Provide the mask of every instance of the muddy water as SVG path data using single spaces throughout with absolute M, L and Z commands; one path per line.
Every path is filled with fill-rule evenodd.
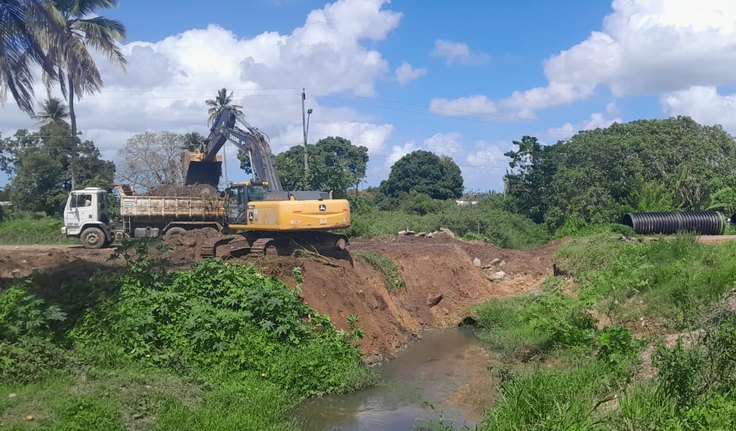
M 446 423 L 451 423 L 458 429 L 475 424 L 496 395 L 498 383 L 493 372 L 488 369 L 503 366 L 489 356 L 470 332 L 462 329 L 444 329 L 425 333 L 422 339 L 410 346 L 395 359 L 379 367 L 385 383 L 376 387 L 346 395 L 309 400 L 298 411 L 307 431 L 340 430 L 411 430 L 418 424 L 417 419 L 436 420 L 442 415 Z

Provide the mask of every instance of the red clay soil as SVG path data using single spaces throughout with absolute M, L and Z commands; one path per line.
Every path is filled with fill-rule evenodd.
M 417 237 L 402 237 L 388 241 L 356 241 L 351 244 L 351 251 L 366 250 L 382 254 L 393 259 L 401 271 L 406 287 L 392 293 L 387 290 L 383 276 L 361 258 L 336 259 L 319 256 L 274 256 L 240 259 L 258 265 L 264 273 L 279 278 L 292 287 L 296 284 L 291 273 L 294 267 L 302 268 L 304 279 L 302 294 L 304 301 L 322 313 L 329 315 L 337 327 L 346 329 L 346 318 L 356 313 L 365 336 L 359 345 L 367 361 L 372 362 L 391 357 L 424 329 L 458 325 L 470 313 L 469 308 L 492 298 L 511 296 L 534 289 L 552 272 L 555 250 L 560 243 L 553 243 L 534 250 L 508 250 L 482 243 L 468 243 L 440 234 L 433 238 Z M 58 283 L 98 271 L 122 270 L 123 261 L 107 262 L 112 249 L 88 250 L 79 247 L 1 246 L 0 251 L 0 290 L 35 270 L 46 270 L 58 274 Z M 191 238 L 180 238 L 169 243 L 175 250 L 165 257 L 173 268 L 186 268 L 195 262 L 201 238 L 206 233 L 200 233 Z M 500 271 L 508 274 L 503 281 L 490 281 L 486 275 Z M 482 269 L 474 265 L 474 258 L 480 259 Z

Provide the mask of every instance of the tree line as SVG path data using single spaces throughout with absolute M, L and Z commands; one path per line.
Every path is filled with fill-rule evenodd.
M 536 137 L 525 136 L 519 141 L 514 141 L 515 150 L 509 152 L 511 172 L 505 176 L 505 205 L 509 210 L 524 215 L 554 231 L 568 222 L 582 224 L 619 223 L 625 213 L 634 211 L 721 210 L 730 215 L 736 208 L 736 140 L 720 126 L 702 126 L 687 116 L 666 119 L 640 120 L 624 124 L 614 124 L 606 128 L 580 132 L 569 139 L 547 146 L 541 144 Z

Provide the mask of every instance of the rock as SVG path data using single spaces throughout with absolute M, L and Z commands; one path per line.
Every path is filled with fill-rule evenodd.
M 10 398 L 14 398 L 18 395 L 15 393 L 11 393 L 7 396 Z
M 443 294 L 436 294 L 438 295 L 433 295 L 429 296 L 427 300 L 427 304 L 429 307 L 433 307 L 440 303 L 442 300 L 444 296 Z
M 31 415 L 27 415 L 25 419 L 28 421 L 33 421 L 34 419 L 35 418 Z
M 439 230 L 439 232 L 444 234 L 452 238 L 455 238 L 455 236 L 453 232 L 449 229 L 445 227 L 441 227 Z
M 500 281 L 509 279 L 509 275 L 502 271 L 500 271 L 490 274 L 486 274 L 486 278 L 491 281 Z
M 498 264 L 499 267 L 502 267 L 506 265 L 506 261 L 505 260 L 501 260 Z
M 495 265 L 500 263 L 503 261 L 499 258 L 495 258 L 491 261 L 490 265 Z
M 435 234 L 434 232 L 431 232 L 427 234 L 426 237 L 429 238 L 433 238 Z
M 414 235 L 415 233 L 414 231 L 408 230 L 403 230 L 398 232 L 398 235 Z
M 475 267 L 480 268 L 482 265 L 481 260 L 477 257 L 473 259 L 473 263 Z
M 423 237 L 427 236 L 427 233 L 425 232 L 420 232 L 416 234 L 416 236 Z
M 20 272 L 21 272 L 20 269 L 15 269 L 11 271 L 11 276 L 15 277 L 19 276 Z

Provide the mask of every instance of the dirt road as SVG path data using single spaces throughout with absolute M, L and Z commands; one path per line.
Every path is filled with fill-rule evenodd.
M 293 287 L 292 268 L 301 267 L 305 279 L 302 294 L 305 301 L 319 311 L 329 315 L 338 327 L 345 328 L 348 315 L 357 314 L 366 335 L 359 345 L 370 362 L 390 357 L 424 329 L 457 325 L 469 314 L 469 307 L 495 297 L 504 297 L 535 289 L 551 272 L 558 241 L 534 250 L 506 250 L 485 243 L 463 242 L 442 234 L 432 238 L 407 236 L 385 241 L 353 241 L 350 250 L 369 250 L 392 258 L 400 269 L 407 287 L 395 292 L 388 292 L 382 275 L 361 259 L 335 259 L 316 256 L 297 257 L 285 256 L 241 259 L 258 265 L 264 273 L 276 277 Z M 55 245 L 51 246 L 0 246 L 0 290 L 37 270 L 48 289 L 68 288 L 74 281 L 87 278 L 97 271 L 112 272 L 125 270 L 122 260 L 109 261 L 113 249 L 89 250 L 77 246 Z M 196 244 L 183 241 L 175 244 L 173 252 L 162 256 L 175 268 L 187 268 L 198 261 Z M 488 275 L 502 271 L 506 276 L 502 280 L 490 281 Z

